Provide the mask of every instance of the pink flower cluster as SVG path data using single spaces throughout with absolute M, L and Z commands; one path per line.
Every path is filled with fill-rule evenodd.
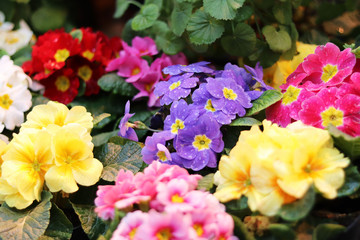
M 356 58 L 349 48 L 342 51 L 335 45 L 331 43 L 327 43 L 326 45 L 317 47 L 314 54 L 310 54 L 287 79 L 287 83 L 281 86 L 283 96 L 282 100 L 273 105 L 266 110 L 267 119 L 284 127 L 293 121 L 300 120 L 305 124 L 320 128 L 327 128 L 330 124 L 336 127 L 340 130 L 352 136 L 360 136 L 360 59 Z
M 95 211 L 102 219 L 112 219 L 114 216 L 115 208 L 130 210 L 136 203 L 142 206 L 146 205 L 151 208 L 149 212 L 143 212 L 139 210 L 128 213 L 122 220 L 113 234 L 112 240 L 127 239 L 131 239 L 135 240 L 144 239 L 154 240 L 161 239 L 175 240 L 206 239 L 223 239 L 236 240 L 237 238 L 233 236 L 234 223 L 232 217 L 225 212 L 225 207 L 210 193 L 199 190 L 195 190 L 201 177 L 200 175 L 191 175 L 184 169 L 178 166 L 174 165 L 161 164 L 160 162 L 153 162 L 142 172 L 140 172 L 135 175 L 129 171 L 120 170 L 114 186 L 99 186 L 95 203 L 96 206 Z
M 119 76 L 126 78 L 126 81 L 133 84 L 140 92 L 132 98 L 134 100 L 143 97 L 148 97 L 148 106 L 151 107 L 156 106 L 156 107 L 160 106 L 158 97 L 153 94 L 155 84 L 160 81 L 167 81 L 171 76 L 163 75 L 161 70 L 168 66 L 179 64 L 187 65 L 187 59 L 183 53 L 171 56 L 164 54 L 152 61 L 152 56 L 159 54 L 154 40 L 148 37 L 140 38 L 142 37 L 135 37 L 132 41 L 132 46 L 129 46 L 126 42 L 122 41 L 123 50 L 120 51 L 118 58 L 112 60 L 107 66 L 106 71 L 116 71 Z M 150 66 L 146 59 L 150 59 L 152 62 Z

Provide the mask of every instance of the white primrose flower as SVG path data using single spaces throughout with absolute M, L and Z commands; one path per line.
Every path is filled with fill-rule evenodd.
M 27 87 L 31 86 L 32 82 L 31 78 L 27 75 L 24 72 L 22 68 L 14 64 L 10 57 L 6 55 L 5 55 L 0 58 L 0 86 L 1 88 L 4 84 L 11 88 L 12 86 L 23 85 Z
M 14 25 L 14 24 L 9 22 L 5 22 L 5 17 L 4 13 L 0 11 L 0 31 L 9 31 L 13 29 Z
M 27 45 L 30 41 L 33 35 L 33 33 L 26 23 L 25 21 L 21 20 L 19 24 L 20 24 L 20 28 L 16 30 L 12 31 L 0 31 L 0 48 L 6 51 L 9 55 L 13 55 L 16 51 Z

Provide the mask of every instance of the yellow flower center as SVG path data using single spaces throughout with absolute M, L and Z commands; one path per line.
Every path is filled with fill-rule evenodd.
M 130 240 L 133 240 L 135 235 L 137 231 L 137 228 L 134 228 L 129 232 L 129 236 Z
M 133 69 L 131 73 L 131 75 L 136 75 L 140 73 L 140 69 L 141 68 L 137 67 Z
M 173 90 L 179 87 L 181 83 L 181 81 L 178 81 L 173 83 L 169 86 L 170 91 L 171 90 Z
M 176 134 L 178 134 L 178 130 L 181 129 L 183 129 L 185 126 L 183 121 L 179 119 L 176 119 L 175 123 L 172 124 L 171 129 L 171 133 Z
M 145 86 L 145 90 L 150 93 L 153 86 L 153 84 L 146 84 Z
M 55 84 L 56 87 L 59 91 L 64 92 L 68 90 L 70 86 L 70 81 L 67 77 L 63 75 L 64 76 L 60 76 L 56 79 Z
M 206 105 L 205 104 L 205 109 L 212 112 L 215 112 L 217 110 L 213 107 L 211 99 L 208 99 Z
M 7 83 L 6 86 L 8 86 L 10 88 L 14 87 L 9 83 Z
M 198 149 L 198 151 L 203 151 L 201 150 L 209 149 L 209 145 L 211 144 L 212 140 L 210 139 L 205 135 L 196 135 L 192 144 L 194 147 Z
M 178 194 L 174 194 L 171 198 L 171 201 L 174 203 L 183 203 L 184 201 L 183 197 L 179 196 Z
M 231 90 L 233 89 L 229 89 L 225 87 L 223 89 L 223 93 L 224 97 L 228 99 L 233 100 L 237 99 L 237 94 L 233 92 L 235 91 Z
M 86 58 L 90 61 L 93 59 L 94 55 L 94 53 L 89 50 L 87 50 L 83 52 L 82 55 L 82 56 Z
M 169 228 L 166 228 L 162 229 L 158 232 L 156 234 L 157 239 L 160 240 L 170 240 L 172 236 L 171 232 Z
M 45 74 L 49 74 L 51 71 L 49 69 L 45 68 L 44 71 Z
M 5 109 L 8 110 L 11 105 L 12 105 L 13 101 L 14 100 L 11 100 L 8 94 L 3 94 L 5 95 L 0 96 L 0 106 Z
M 65 49 L 58 49 L 55 54 L 54 57 L 57 63 L 58 62 L 64 62 L 70 55 L 70 54 L 69 50 Z
M 91 69 L 88 65 L 83 65 L 85 66 L 80 67 L 77 72 L 79 77 L 80 77 L 86 82 L 90 80 L 92 76 L 93 71 Z
M 300 93 L 301 89 L 293 86 L 294 85 L 290 85 L 287 89 L 285 93 L 284 92 L 282 102 L 284 105 L 288 105 L 297 100 L 298 97 Z
M 223 236 L 221 236 L 217 239 L 220 240 L 225 240 L 227 239 Z
M 331 124 L 335 126 L 340 126 L 343 124 L 343 120 L 344 114 L 342 111 L 337 109 L 333 107 L 329 107 L 328 109 L 322 112 L 321 111 L 322 125 L 325 127 L 329 126 L 329 124 Z
M 73 159 L 71 156 L 67 156 L 65 160 L 66 165 L 67 164 L 71 164 L 73 160 Z
M 159 151 L 158 150 L 157 155 L 159 159 L 159 160 L 164 161 L 168 160 L 167 159 L 166 155 L 164 151 Z
M 34 171 L 39 172 L 41 169 L 41 163 L 38 162 L 38 160 L 35 160 L 32 165 Z
M 15 37 L 7 37 L 5 40 L 6 43 L 10 45 L 17 43 L 19 40 L 19 38 Z
M 338 70 L 336 65 L 327 64 L 322 70 L 323 70 L 323 75 L 322 73 L 321 79 L 323 82 L 327 82 L 329 81 L 337 74 Z
M 247 178 L 244 182 L 244 187 L 248 187 L 252 184 L 250 178 Z
M 203 235 L 204 231 L 202 225 L 200 224 L 194 224 L 193 227 L 194 228 L 196 232 L 199 237 Z

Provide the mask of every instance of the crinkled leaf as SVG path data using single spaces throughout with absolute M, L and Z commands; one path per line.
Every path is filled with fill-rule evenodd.
M 110 91 L 114 93 L 114 94 L 118 94 L 122 96 L 134 96 L 138 91 L 132 84 L 128 83 L 122 78 L 115 73 L 104 74 L 98 81 L 98 84 L 102 90 L 106 91 Z
M 63 26 L 65 22 L 67 14 L 66 10 L 61 8 L 57 8 L 44 6 L 38 9 L 32 14 L 31 18 L 31 22 L 35 30 L 42 32 L 45 32 L 49 30 L 59 28 Z
M 313 240 L 327 240 L 336 239 L 336 236 L 345 231 L 347 227 L 337 224 L 325 223 L 327 224 L 321 224 L 316 227 L 313 233 Z
M 226 20 L 230 20 L 235 18 L 236 14 L 236 10 L 242 6 L 245 1 L 246 0 L 204 0 L 203 2 L 205 11 L 215 18 L 217 19 Z
M 254 10 L 249 6 L 244 6 L 239 9 L 238 8 L 237 14 L 234 20 L 238 22 L 242 22 L 250 18 L 253 14 Z
M 347 196 L 348 196 L 355 193 L 360 187 L 360 174 L 356 166 L 350 166 L 345 169 L 345 181 L 342 187 L 338 190 L 337 195 L 338 197 Z
M 282 94 L 280 91 L 274 90 L 266 90 L 268 91 L 264 91 L 262 95 L 257 99 L 252 102 L 253 106 L 253 107 L 248 110 L 246 114 L 246 116 L 249 116 L 254 114 L 266 108 L 280 100 L 282 98 Z
M 132 29 L 136 31 L 140 31 L 145 29 L 151 27 L 159 16 L 160 15 L 159 8 L 157 5 L 153 4 L 147 4 L 142 7 L 139 14 L 137 14 L 132 20 L 132 24 L 131 22 Z
M 168 25 L 168 24 L 163 21 L 161 21 L 157 20 L 153 25 L 151 29 L 151 33 L 155 35 L 159 35 L 164 36 L 170 31 L 170 29 Z M 161 46 L 159 47 L 158 45 L 159 49 Z
M 296 221 L 306 217 L 313 207 L 315 202 L 315 192 L 314 187 L 310 187 L 307 193 L 300 199 L 292 203 L 283 205 L 280 210 L 279 214 L 284 220 L 291 221 Z
M 103 163 L 104 168 L 102 173 L 101 178 L 107 181 L 115 181 L 117 175 L 119 170 L 122 169 L 131 171 L 136 174 L 140 169 L 143 163 L 141 153 L 141 149 L 142 149 L 140 144 L 136 142 L 128 140 L 123 144 L 117 144 L 110 142 L 106 144 L 98 151 L 94 151 L 94 155 Z
M 272 66 L 275 62 L 279 60 L 281 54 L 276 52 L 272 51 L 266 43 L 258 39 L 257 38 L 255 49 L 251 55 L 249 55 L 249 59 L 253 64 L 254 66 L 259 61 L 261 65 L 264 69 L 265 68 Z
M 289 0 L 282 2 L 277 2 L 273 7 L 272 11 L 274 16 L 279 23 L 284 24 L 290 24 L 288 23 L 292 22 L 292 10 L 291 1 Z
M 248 56 L 254 50 L 256 43 L 256 35 L 253 29 L 247 24 L 243 23 L 239 23 L 235 28 L 234 33 L 230 36 L 226 36 L 221 39 L 221 42 L 222 46 L 228 54 L 238 56 Z
M 165 36 L 157 35 L 155 41 L 157 45 L 165 54 L 172 55 L 176 54 L 182 50 L 184 46 L 184 43 L 182 39 L 176 36 L 171 32 L 169 31 Z
M 223 22 L 215 19 L 205 12 L 200 9 L 193 13 L 190 19 L 186 29 L 189 33 L 190 41 L 195 44 L 211 44 L 223 34 L 224 30 Z
M 40 237 L 39 240 L 53 239 L 56 240 L 66 240 L 70 239 L 73 231 L 73 226 L 71 222 L 68 219 L 62 210 L 58 208 L 55 204 L 52 204 L 52 206 L 50 212 L 50 222 L 43 236 Z
M 245 225 L 241 220 L 241 219 L 234 215 L 231 215 L 234 221 L 234 235 L 238 237 L 242 240 L 255 240 L 255 237 L 248 231 L 246 226 Z
M 36 206 L 32 208 L 31 207 L 24 210 L 18 210 L 14 208 L 10 208 L 6 203 L 3 203 L 0 208 L 0 239 L 13 240 L 24 239 L 35 240 L 39 238 L 45 231 L 49 224 L 50 218 L 50 213 L 52 193 L 44 191 L 41 195 L 41 202 Z
M 70 33 L 70 34 L 74 39 L 78 39 L 79 42 L 81 42 L 83 37 L 83 32 L 79 29 L 74 29 L 76 30 L 72 30 Z
M 125 12 L 128 8 L 130 3 L 129 2 L 128 0 L 116 0 L 116 8 L 115 12 L 113 16 L 114 18 L 118 18 L 122 17 Z
M 336 147 L 346 154 L 345 155 L 351 159 L 351 160 L 355 160 L 360 158 L 360 137 L 353 137 L 345 133 L 344 133 L 332 125 L 331 124 L 328 128 L 328 129 L 334 141 Z
M 95 147 L 99 146 L 108 142 L 109 139 L 114 136 L 118 136 L 117 135 L 119 131 L 120 130 L 117 130 L 109 132 L 104 132 L 97 135 L 93 136 L 92 141 Z
M 278 240 L 293 240 L 297 239 L 296 234 L 290 227 L 284 224 L 270 224 L 268 228 L 274 238 Z
M 183 2 L 185 3 L 180 3 L 176 4 L 171 14 L 171 27 L 174 34 L 180 37 L 185 30 L 185 29 L 192 13 L 193 8 L 191 3 Z
M 258 120 L 254 118 L 248 117 L 241 117 L 243 118 L 238 118 L 233 121 L 228 125 L 233 126 L 247 126 L 258 125 L 262 125 L 262 123 Z
M 269 44 L 270 49 L 276 52 L 284 52 L 290 49 L 291 47 L 291 38 L 288 32 L 282 29 L 278 30 L 277 32 L 276 28 L 270 25 L 266 25 L 262 30 L 262 32 L 264 35 L 268 44 Z
M 208 174 L 198 181 L 198 185 L 197 189 L 202 190 L 208 191 L 213 187 L 214 181 L 214 173 L 209 173 L 211 174 Z
M 90 205 L 76 204 L 72 203 L 72 205 L 76 213 L 79 217 L 82 227 L 84 231 L 88 236 L 91 240 L 95 240 L 100 236 L 98 235 L 103 235 L 107 230 L 109 224 L 106 224 L 103 220 L 98 217 L 94 211 L 95 207 L 96 206 Z

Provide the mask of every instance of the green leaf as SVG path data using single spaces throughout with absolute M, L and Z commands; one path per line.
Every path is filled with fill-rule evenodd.
M 98 235 L 102 235 L 107 231 L 108 225 L 104 221 L 97 216 L 94 210 L 96 206 L 90 205 L 76 204 L 72 203 L 72 205 L 77 215 L 78 215 L 83 229 L 90 239 L 96 239 L 100 236 Z
M 360 187 L 360 174 L 356 166 L 350 166 L 345 169 L 345 181 L 343 186 L 338 190 L 337 195 L 339 197 L 348 196 L 356 192 Z
M 284 220 L 291 221 L 296 221 L 301 219 L 307 216 L 311 209 L 312 209 L 315 202 L 315 192 L 314 187 L 310 187 L 310 188 L 303 198 L 296 201 L 292 203 L 283 205 L 280 210 L 279 214 Z
M 146 36 L 146 35 L 145 31 L 141 32 L 134 31 L 132 28 L 132 19 L 128 20 L 130 21 L 127 21 L 122 31 L 121 37 L 126 43 L 131 44 L 133 38 L 137 36 L 142 37 Z
M 1 57 L 5 55 L 9 55 L 6 50 L 0 49 L 0 57 Z
M 50 212 L 50 222 L 43 236 L 38 239 L 41 240 L 52 239 L 61 240 L 65 240 L 70 239 L 73 231 L 73 226 L 72 224 L 65 215 L 63 211 L 60 209 L 54 204 L 53 203 Z
M 200 9 L 193 14 L 190 19 L 186 29 L 189 33 L 190 41 L 195 44 L 211 44 L 223 34 L 224 30 L 223 22 L 215 19 L 205 12 Z
M 274 16 L 279 23 L 284 24 L 288 24 L 292 22 L 292 9 L 291 2 L 292 1 L 288 0 L 284 2 L 279 2 L 274 5 L 272 11 Z
M 192 13 L 192 8 L 193 10 L 192 4 L 184 2 L 185 3 L 180 3 L 176 4 L 171 14 L 171 28 L 174 34 L 180 37 L 185 30 L 185 29 Z
M 249 55 L 249 59 L 253 64 L 254 66 L 257 62 L 261 62 L 260 63 L 263 68 L 271 67 L 275 62 L 279 60 L 281 54 L 270 50 L 269 45 L 262 41 L 258 39 L 257 38 L 255 49 L 251 55 Z
M 92 139 L 92 141 L 95 147 L 99 146 L 108 142 L 109 139 L 114 136 L 117 136 L 117 134 L 119 131 L 120 130 L 116 130 L 114 131 L 101 133 L 97 135 L 95 135 Z
M 41 195 L 42 201 L 36 206 L 32 208 L 28 208 L 23 210 L 18 210 L 14 208 L 10 208 L 6 203 L 3 203 L 0 208 L 0 239 L 12 240 L 23 239 L 37 240 L 45 231 L 49 224 L 50 218 L 50 212 L 51 204 L 50 200 L 52 197 L 52 193 L 44 191 Z
M 165 36 L 157 35 L 155 41 L 156 43 L 165 54 L 172 55 L 176 54 L 182 50 L 184 46 L 184 43 L 182 39 L 176 36 L 171 32 L 168 32 Z
M 253 107 L 248 110 L 246 114 L 246 116 L 250 116 L 266 108 L 280 100 L 282 98 L 282 94 L 280 91 L 274 90 L 266 90 L 268 91 L 264 91 L 262 95 L 257 99 L 252 102 L 253 106 Z
M 226 36 L 221 39 L 221 42 L 222 46 L 228 54 L 238 56 L 247 56 L 252 53 L 255 47 L 256 43 L 256 35 L 253 29 L 247 24 L 243 23 L 239 23 L 235 28 L 234 33 L 230 36 Z
M 79 29 L 75 29 L 71 31 L 70 34 L 74 39 L 78 39 L 79 42 L 81 42 L 83 37 L 83 32 Z
M 282 54 L 282 58 L 286 60 L 292 60 L 295 54 L 297 54 L 297 48 L 296 43 L 298 40 L 299 35 L 295 24 L 292 21 L 289 25 L 289 26 L 284 27 L 290 35 L 291 39 L 291 48 Z
M 289 34 L 289 33 L 282 29 L 281 28 L 278 32 L 273 26 L 269 25 L 267 25 L 261 30 L 264 35 L 268 44 L 269 44 L 270 49 L 276 52 L 284 52 L 290 49 L 291 47 L 291 38 Z
M 157 20 L 153 25 L 151 29 L 151 33 L 157 36 L 161 35 L 162 36 L 166 36 L 167 33 L 170 32 L 170 29 L 168 25 L 163 21 L 161 21 Z M 161 46 L 157 46 L 160 48 L 161 48 Z
M 110 91 L 114 93 L 114 94 L 118 94 L 122 96 L 133 96 L 139 91 L 130 83 L 128 83 L 122 78 L 115 73 L 109 73 L 104 75 L 98 80 L 98 84 L 102 90 L 106 91 Z
M 283 224 L 270 224 L 268 229 L 271 233 L 273 237 L 278 240 L 293 240 L 297 239 L 296 234 L 291 228 Z
M 351 160 L 355 160 L 360 158 L 360 137 L 353 137 L 341 131 L 331 124 L 328 128 L 328 129 L 334 141 L 335 146 L 343 152 L 344 152 L 346 156 L 350 158 Z
M 98 151 L 94 151 L 94 155 L 103 163 L 104 167 L 101 178 L 107 181 L 115 181 L 117 174 L 120 169 L 129 170 L 136 174 L 141 168 L 143 162 L 141 154 L 141 147 L 139 143 L 132 141 L 128 140 L 123 144 L 117 144 L 110 142 L 106 144 Z M 120 138 L 119 136 L 115 138 Z
M 217 19 L 226 20 L 230 20 L 235 18 L 236 14 L 236 10 L 242 6 L 245 1 L 246 0 L 203 0 L 204 8 L 207 13 L 208 13 L 213 17 Z
M 118 18 L 122 17 L 124 13 L 125 13 L 128 8 L 130 4 L 128 1 L 129 0 L 116 0 L 116 8 L 115 12 L 113 16 L 114 18 Z
M 45 32 L 49 30 L 59 28 L 63 26 L 65 22 L 67 15 L 67 13 L 65 9 L 49 7 L 44 6 L 38 9 L 32 14 L 31 18 L 31 22 L 35 30 L 42 32 Z
M 240 8 L 237 12 L 238 12 L 235 18 L 235 21 L 240 22 L 246 21 L 248 19 L 252 16 L 254 12 L 253 8 L 252 8 L 249 6 L 244 6 Z
M 199 190 L 203 190 L 208 191 L 213 187 L 214 183 L 214 173 L 209 173 L 211 174 L 208 174 L 202 178 L 198 181 L 198 185 L 197 189 Z
M 160 14 L 158 6 L 154 4 L 147 4 L 149 5 L 145 5 L 141 8 L 140 13 L 135 16 L 132 21 L 131 25 L 133 30 L 138 31 L 140 31 L 150 27 L 154 24 L 156 20 L 159 16 Z
M 247 117 L 241 117 L 243 118 L 238 118 L 233 121 L 228 125 L 233 126 L 247 126 L 258 125 L 262 125 L 262 123 L 256 119 L 255 118 Z
M 358 47 L 351 50 L 351 52 L 355 54 L 356 58 L 360 58 L 360 47 Z
M 319 224 L 315 229 L 313 233 L 313 240 L 327 240 L 336 239 L 336 235 L 337 237 L 338 235 L 346 230 L 346 227 L 338 224 L 325 223 L 327 224 Z
M 93 120 L 93 125 L 95 126 L 101 122 L 102 120 L 111 116 L 111 114 L 106 113 L 102 113 L 102 114 L 95 116 Z
M 159 9 L 161 9 L 163 5 L 163 0 L 145 0 L 145 5 L 151 4 L 155 4 Z

